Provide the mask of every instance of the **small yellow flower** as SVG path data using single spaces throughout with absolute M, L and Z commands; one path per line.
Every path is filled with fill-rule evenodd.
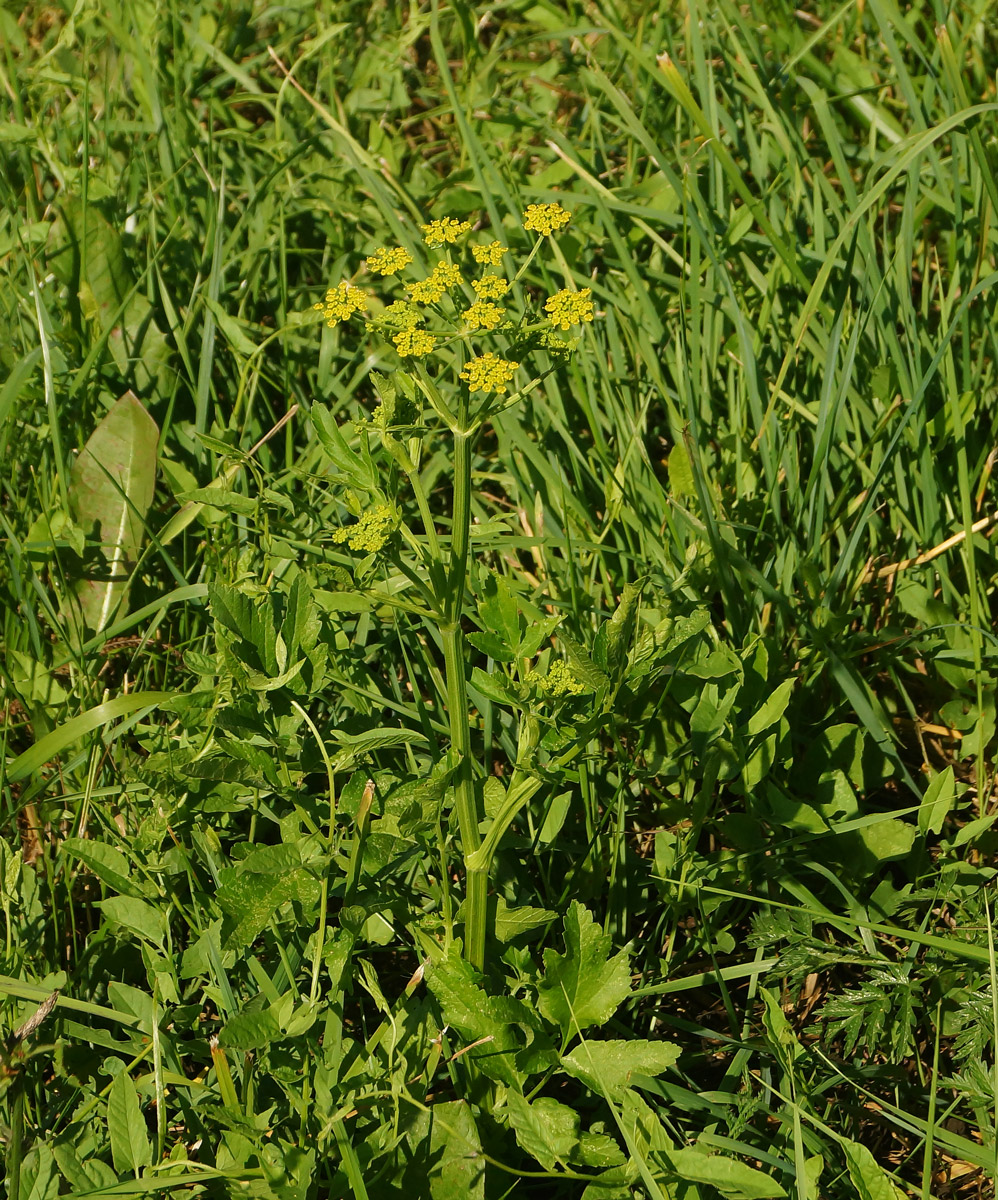
M 502 320 L 504 314 L 498 306 L 488 302 L 476 301 L 463 314 L 464 319 L 469 328 L 473 330 L 481 328 L 487 330 L 494 330 Z
M 461 273 L 460 268 L 456 265 L 442 261 L 438 261 L 432 273 L 445 288 L 449 288 L 457 284 L 461 281 Z
M 422 315 L 406 301 L 398 300 L 387 306 L 382 314 L 381 319 L 386 323 L 401 329 L 414 329 L 423 319 Z
M 575 676 L 568 664 L 558 659 L 550 667 L 546 675 L 538 678 L 535 673 L 531 673 L 543 693 L 552 698 L 573 695 L 578 695 L 585 691 L 585 687 Z
M 530 204 L 523 215 L 523 225 L 525 229 L 535 231 L 544 236 L 550 235 L 554 231 L 559 230 L 570 222 L 570 214 L 557 203 L 548 204 Z
M 432 352 L 434 348 L 436 339 L 434 335 L 424 330 L 414 329 L 406 329 L 393 337 L 393 341 L 400 355 L 404 357 L 422 357 Z
M 509 286 L 506 281 L 493 274 L 489 273 L 484 275 L 481 279 L 472 281 L 472 287 L 480 298 L 489 300 L 501 297 L 508 291 Z
M 434 303 L 440 300 L 448 288 L 460 282 L 461 275 L 459 266 L 439 260 L 430 275 L 424 280 L 410 285 L 410 296 L 413 301 L 419 303 Z
M 367 270 L 383 276 L 393 276 L 413 261 L 412 255 L 405 249 L 400 247 L 381 247 L 373 252 L 366 260 Z
M 496 240 L 487 245 L 471 245 L 471 252 L 476 263 L 484 265 L 498 266 L 501 262 L 502 256 L 509 249 Z
M 347 283 L 340 283 L 335 287 L 328 289 L 324 301 L 312 305 L 317 310 L 323 311 L 323 315 L 329 327 L 334 327 L 339 321 L 348 319 L 354 312 L 366 310 L 368 301 L 367 295 L 359 288 Z
M 502 359 L 490 352 L 470 360 L 460 374 L 460 378 L 467 380 L 470 392 L 485 391 L 506 392 L 508 384 L 520 364 Z
M 371 553 L 381 550 L 391 536 L 397 524 L 396 514 L 389 505 L 379 505 L 365 512 L 356 524 L 336 530 L 332 535 L 332 541 L 339 543 L 346 543 L 351 549 Z
M 579 291 L 561 290 L 549 298 L 544 305 L 545 310 L 550 316 L 553 326 L 566 330 L 572 325 L 593 321 L 594 314 L 590 288 L 586 288 Z
M 451 244 L 457 241 L 458 237 L 470 231 L 470 223 L 466 221 L 460 221 L 450 216 L 421 226 L 424 235 L 423 240 L 431 248 L 437 248 L 445 244 Z
M 410 298 L 414 303 L 435 303 L 441 299 L 446 292 L 446 288 L 434 273 L 424 280 L 413 283 L 409 286 Z

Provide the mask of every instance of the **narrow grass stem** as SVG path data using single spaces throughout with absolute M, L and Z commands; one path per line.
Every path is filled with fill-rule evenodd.
M 462 850 L 465 860 L 479 848 L 481 842 L 470 745 L 470 719 L 465 670 L 466 658 L 461 622 L 467 577 L 470 530 L 471 448 L 472 432 L 456 432 L 454 436 L 454 470 L 451 548 L 445 622 L 441 629 L 444 653 L 447 703 L 451 743 L 459 758 L 455 783 L 455 799 Z M 465 920 L 465 956 L 477 969 L 484 965 L 487 894 L 487 872 L 480 869 L 468 869 L 466 875 Z

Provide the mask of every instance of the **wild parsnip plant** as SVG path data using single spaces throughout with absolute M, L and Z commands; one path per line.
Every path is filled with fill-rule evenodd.
M 454 804 L 466 874 L 464 909 L 465 955 L 480 970 L 486 960 L 488 871 L 496 843 L 483 853 L 479 828 L 485 815 L 480 802 L 485 774 L 483 749 L 472 747 L 473 712 L 468 699 L 469 660 L 463 627 L 476 565 L 469 556 L 471 537 L 472 456 L 475 444 L 493 417 L 530 395 L 541 377 L 515 384 L 517 374 L 537 352 L 565 360 L 576 348 L 579 339 L 565 340 L 557 334 L 594 321 L 591 289 L 561 288 L 538 309 L 518 286 L 545 241 L 569 225 L 570 213 L 555 202 L 529 205 L 522 217 L 523 233 L 534 234 L 533 243 L 510 279 L 503 272 L 514 253 L 498 239 L 468 241 L 471 224 L 448 216 L 421 226 L 423 242 L 436 259 L 423 279 L 406 279 L 414 257 L 401 246 L 379 247 L 365 259 L 366 273 L 396 283 L 401 295 L 391 299 L 350 282 L 337 282 L 315 306 L 329 327 L 365 314 L 369 332 L 390 341 L 403 364 L 390 377 L 374 374 L 379 401 L 369 425 L 384 454 L 383 469 L 370 473 L 367 428 L 361 456 L 351 455 L 342 436 L 331 429 L 328 408 L 314 409 L 315 428 L 356 502 L 358 492 L 367 499 L 356 523 L 334 533 L 333 538 L 367 554 L 358 570 L 363 576 L 379 551 L 409 581 L 443 648 L 446 708 L 453 765 Z M 543 621 L 521 631 L 515 597 L 490 574 L 481 574 L 478 613 L 481 630 L 468 640 L 497 663 L 511 663 L 512 674 L 487 684 L 492 689 L 536 682 L 535 695 L 557 696 L 582 691 L 582 685 L 559 658 L 542 677 L 533 665 L 557 622 Z M 434 513 L 421 481 L 421 463 L 444 434 L 443 456 L 452 463 L 449 502 L 450 537 L 443 543 L 438 534 L 439 514 Z M 513 763 L 513 795 L 531 773 L 536 718 L 524 707 L 520 717 L 517 743 L 524 756 Z M 398 513 L 400 476 L 417 504 L 421 528 L 414 531 Z M 423 424 L 428 409 L 432 425 Z
M 875 1200 L 992 1198 L 996 1171 L 995 658 L 998 208 L 994 138 L 998 44 L 992 0 L 812 4 L 567 0 L 479 5 L 325 0 L 306 6 L 53 2 L 0 13 L 0 675 L 1 1153 L 6 1195 L 21 1200 L 184 1193 L 266 1200 L 560 1198 Z

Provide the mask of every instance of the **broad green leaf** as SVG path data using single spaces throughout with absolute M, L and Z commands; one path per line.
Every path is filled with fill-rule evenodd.
M 104 918 L 113 925 L 118 925 L 135 934 L 162 947 L 165 941 L 167 930 L 167 909 L 157 907 L 133 896 L 122 895 L 102 900 L 99 904 Z
M 492 634 L 495 639 L 510 652 L 515 652 L 520 642 L 520 618 L 516 597 L 505 578 L 494 572 L 489 572 L 485 578 L 483 588 L 483 597 L 479 607 L 479 614 L 484 632 Z
M 55 1168 L 55 1162 L 52 1151 L 44 1141 L 39 1141 L 25 1157 L 22 1164 L 19 1195 L 24 1200 L 55 1200 L 59 1192 L 59 1180 Z
M 122 234 L 91 204 L 85 207 L 81 199 L 65 191 L 61 200 L 61 217 L 53 226 L 52 251 L 47 260 L 57 277 L 78 295 L 85 319 L 96 323 L 102 342 L 107 345 L 122 376 L 126 378 L 133 374 L 140 391 L 160 392 L 170 354 L 165 335 L 156 323 L 154 310 L 142 287 L 137 286 L 126 256 Z
M 118 400 L 94 431 L 73 466 L 69 495 L 72 518 L 89 535 L 94 534 L 100 545 L 100 560 L 95 569 L 84 566 L 74 588 L 86 626 L 95 633 L 104 629 L 119 608 L 144 538 L 145 522 L 154 495 L 158 428 L 138 399 L 129 391 Z
M 756 712 L 748 719 L 747 730 L 749 736 L 754 736 L 776 724 L 784 716 L 796 679 L 790 678 L 779 685 Z
M 627 583 L 624 588 L 618 607 L 611 618 L 602 624 L 595 637 L 593 647 L 593 660 L 599 668 L 612 678 L 617 678 L 626 661 L 628 650 L 633 637 L 636 621 L 638 603 L 643 585 Z
M 155 894 L 155 887 L 131 878 L 128 860 L 117 848 L 103 842 L 80 838 L 68 838 L 62 845 L 62 849 L 80 860 L 103 882 L 122 895 L 146 899 Z
M 922 799 L 918 813 L 918 829 L 923 835 L 927 833 L 939 834 L 946 817 L 955 804 L 955 782 L 953 766 L 949 766 L 932 779 Z
M 857 830 L 853 834 L 859 841 L 865 850 L 879 862 L 905 857 L 910 852 L 918 834 L 916 826 L 907 822 L 896 819 L 881 820 Z
M 555 919 L 558 915 L 554 911 L 527 906 L 508 908 L 504 898 L 500 896 L 497 901 L 495 920 L 495 933 L 498 940 L 504 943 L 540 927 Z
M 669 1156 L 670 1165 L 680 1177 L 691 1182 L 708 1184 L 715 1188 L 728 1200 L 776 1200 L 787 1195 L 782 1185 L 762 1172 L 746 1165 L 735 1159 L 715 1154 L 709 1155 L 695 1148 L 686 1148 L 674 1151 Z
M 667 1042 L 658 1042 L 647 1040 L 611 1040 L 601 1041 L 586 1039 L 572 1052 L 561 1057 L 561 1067 L 596 1093 L 614 1100 L 631 1085 L 632 1077 L 636 1075 L 651 1077 L 659 1076 L 676 1062 L 680 1055 L 679 1047 Z
M 512 1129 L 521 1148 L 536 1159 L 545 1170 L 553 1170 L 557 1163 L 565 1164 L 578 1144 L 580 1119 L 574 1110 L 551 1098 L 543 1097 L 530 1102 L 513 1089 L 507 1093 L 506 1105 Z
M 474 968 L 461 957 L 453 943 L 445 956 L 427 969 L 426 976 L 427 985 L 440 1005 L 445 1022 L 458 1031 L 466 1045 L 481 1041 L 481 1045 L 467 1052 L 467 1057 L 474 1062 L 484 1074 L 513 1088 L 519 1086 L 520 1073 L 516 1069 L 514 1057 L 524 1044 L 516 1035 L 514 1021 L 530 1022 L 530 1013 L 517 1001 L 508 999 L 503 1003 L 486 993 Z
M 842 1139 L 840 1143 L 847 1164 L 850 1180 L 855 1188 L 858 1200 L 903 1200 L 906 1194 L 894 1185 L 867 1147 L 850 1140 Z
M 630 978 L 627 950 L 610 957 L 611 939 L 594 921 L 590 912 L 579 901 L 573 901 L 564 920 L 565 955 L 547 949 L 544 954 L 545 974 L 539 985 L 538 1008 L 545 1017 L 560 1026 L 565 1035 L 606 1023 L 630 992 Z
M 374 491 L 377 486 L 377 476 L 370 463 L 352 450 L 348 445 L 335 419 L 324 404 L 317 402 L 312 404 L 311 415 L 312 424 L 320 443 L 339 472 L 345 475 L 353 486 L 365 491 Z
M 258 501 L 251 497 L 223 488 L 205 488 L 192 489 L 178 494 L 176 498 L 183 503 L 193 503 L 210 506 L 220 511 L 252 516 L 258 511 Z
M 696 495 L 696 489 L 693 469 L 689 453 L 684 443 L 680 441 L 674 445 L 668 456 L 667 468 L 670 490 L 674 496 L 683 497 L 691 497 Z
M 281 1037 L 281 1029 L 275 1017 L 269 1011 L 239 1013 L 226 1022 L 219 1034 L 219 1041 L 224 1047 L 245 1051 L 264 1049 L 273 1041 Z
M 463 1099 L 432 1104 L 429 1146 L 430 1167 L 428 1183 L 430 1200 L 485 1200 L 485 1162 L 482 1156 L 482 1148 L 471 1107 Z
M 122 1069 L 116 1076 L 109 1091 L 107 1106 L 107 1121 L 114 1167 L 121 1174 L 128 1172 L 136 1173 L 152 1161 L 152 1149 L 144 1118 L 141 1111 L 135 1086 L 127 1070 Z
M 221 872 L 222 881 L 217 893 L 218 903 L 235 924 L 226 941 L 226 949 L 241 949 L 251 944 L 269 922 L 276 910 L 289 900 L 297 900 L 307 905 L 315 903 L 319 895 L 320 884 L 304 870 L 292 870 L 282 874 L 260 874 L 232 868 Z

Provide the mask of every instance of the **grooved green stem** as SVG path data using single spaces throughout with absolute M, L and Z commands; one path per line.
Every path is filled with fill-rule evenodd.
M 461 622 L 467 574 L 470 530 L 471 450 L 472 431 L 463 431 L 454 434 L 454 472 L 451 549 L 445 619 L 441 629 L 444 653 L 448 716 L 451 743 L 459 758 L 455 780 L 455 799 L 462 850 L 465 861 L 480 847 L 479 816 L 475 793 L 470 740 L 470 720 L 465 671 L 466 657 Z M 484 964 L 487 902 L 487 871 L 466 869 L 464 956 L 479 970 Z

